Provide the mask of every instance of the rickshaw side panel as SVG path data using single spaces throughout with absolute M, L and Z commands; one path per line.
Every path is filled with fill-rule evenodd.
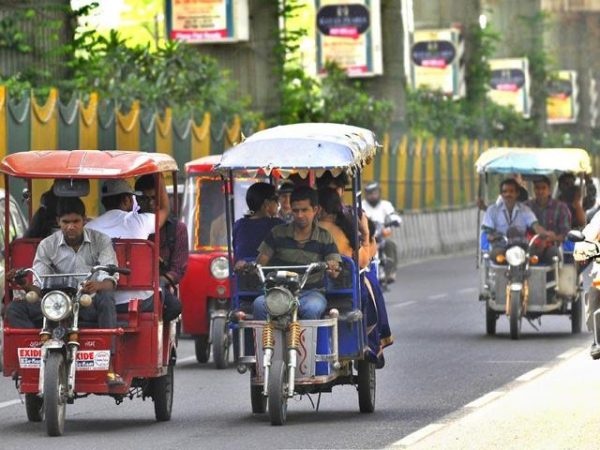
M 208 302 L 210 298 L 216 298 L 225 299 L 230 297 L 229 283 L 229 279 L 219 280 L 215 279 L 210 272 L 210 262 L 215 258 L 221 256 L 226 256 L 226 253 L 190 253 L 188 260 L 188 265 L 186 273 L 180 282 L 179 287 L 179 293 L 182 305 L 182 322 L 183 332 L 194 335 L 207 335 L 209 331 Z M 219 294 L 218 290 L 224 290 Z

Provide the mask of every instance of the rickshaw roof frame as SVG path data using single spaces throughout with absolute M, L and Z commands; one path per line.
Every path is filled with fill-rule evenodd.
M 225 175 L 231 171 L 250 170 L 263 170 L 268 177 L 272 170 L 277 170 L 282 177 L 287 178 L 292 172 L 298 172 L 302 176 L 305 170 L 330 170 L 335 175 L 345 171 L 351 173 L 369 163 L 380 146 L 376 141 L 374 133 L 367 129 L 348 125 L 327 123 L 303 123 L 279 126 L 257 132 L 239 144 L 226 151 L 214 170 Z
M 506 174 L 517 173 L 523 175 L 549 175 L 555 173 L 569 172 L 591 174 L 592 166 L 589 154 L 582 148 L 537 148 L 493 147 L 481 154 L 475 164 L 476 169 L 479 174 L 488 173 Z
M 105 179 L 128 178 L 160 172 L 169 172 L 178 171 L 177 162 L 168 154 L 133 151 L 108 150 L 44 150 L 40 151 L 28 151 L 10 154 L 3 158 L 0 162 L 0 172 L 15 177 L 30 179 L 70 178 L 95 179 Z

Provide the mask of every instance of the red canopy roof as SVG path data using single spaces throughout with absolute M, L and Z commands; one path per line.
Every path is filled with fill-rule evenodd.
M 222 155 L 209 155 L 191 161 L 185 164 L 185 170 L 187 174 L 201 173 L 212 172 L 214 167 L 221 159 Z
M 177 164 L 171 156 L 165 154 L 130 151 L 75 150 L 71 151 L 59 150 L 52 150 L 48 151 L 30 151 L 11 154 L 5 157 L 0 163 L 0 172 L 13 176 L 27 178 L 98 178 L 102 179 L 113 178 L 126 178 L 159 172 L 170 171 L 178 171 Z

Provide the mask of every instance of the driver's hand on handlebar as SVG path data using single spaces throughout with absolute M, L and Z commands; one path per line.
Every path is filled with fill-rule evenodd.
M 82 292 L 86 293 L 91 294 L 95 293 L 103 288 L 103 282 L 99 281 L 98 281 L 89 280 L 82 283 Z
M 6 274 L 6 280 L 9 282 L 13 282 L 13 281 L 17 284 L 21 286 L 25 286 L 26 285 L 26 281 L 25 277 L 17 277 L 17 269 L 14 268 L 9 270 Z
M 326 271 L 329 276 L 333 278 L 337 277 L 341 271 L 340 264 L 336 261 L 332 260 L 328 260 L 327 262 L 326 260 L 327 266 L 327 267 Z

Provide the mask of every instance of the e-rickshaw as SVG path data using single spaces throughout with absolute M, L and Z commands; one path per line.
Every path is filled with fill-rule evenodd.
M 4 322 L 4 375 L 13 379 L 19 392 L 25 395 L 25 406 L 28 419 L 33 422 L 45 421 L 48 435 L 63 435 L 66 405 L 91 394 L 111 396 L 119 405 L 126 398 L 153 398 L 156 420 L 170 421 L 174 388 L 173 372 L 176 359 L 175 320 L 169 324 L 163 323 L 159 273 L 159 223 L 156 215 L 154 239 L 114 239 L 113 243 L 119 266 L 96 266 L 88 273 L 61 274 L 59 288 L 55 282 L 49 289 L 45 283 L 58 275 L 40 276 L 31 268 L 40 239 L 26 238 L 9 239 L 8 233 L 4 237 L 6 270 L 17 269 L 20 276 L 34 277 L 42 284 L 41 299 L 33 290 L 25 294 L 15 282 L 5 283 L 4 302 L 21 301 L 40 302 L 45 321 L 41 329 L 15 328 Z M 160 173 L 171 174 L 176 181 L 177 164 L 170 156 L 162 154 L 120 151 L 74 150 L 70 151 L 34 151 L 10 154 L 0 162 L 0 170 L 4 175 L 4 184 L 8 194 L 11 177 L 25 179 L 31 193 L 33 184 L 43 182 L 38 180 L 56 179 L 54 190 L 57 195 L 84 197 L 90 193 L 90 180 L 111 179 L 125 179 L 150 174 L 154 174 L 157 187 L 161 181 Z M 130 299 L 127 313 L 117 315 L 117 329 L 99 329 L 95 323 L 80 323 L 77 312 L 91 303 L 91 296 L 81 292 L 81 281 L 92 277 L 97 270 L 120 274 L 117 290 L 153 290 L 155 309 L 151 312 L 140 312 L 140 299 Z M 122 377 L 122 383 L 112 384 L 107 378 L 111 359 L 114 371 Z M 8 227 L 9 219 L 6 194 L 4 224 Z
M 367 339 L 364 310 L 366 299 L 361 297 L 363 279 L 358 269 L 358 248 L 354 248 L 354 258 L 343 258 L 343 282 L 325 279 L 327 307 L 325 316 L 319 320 L 297 320 L 298 296 L 308 275 L 312 272 L 324 270 L 324 263 L 314 263 L 304 266 L 266 267 L 250 264 L 260 281 L 254 288 L 243 280 L 244 273 L 231 273 L 230 278 L 233 289 L 233 310 L 231 317 L 236 327 L 236 347 L 238 371 L 251 373 L 250 386 L 252 412 L 264 413 L 268 406 L 270 421 L 274 426 L 286 423 L 288 399 L 308 394 L 330 392 L 335 385 L 351 384 L 357 387 L 360 412 L 373 412 L 375 407 L 375 364 L 366 359 Z M 352 212 L 357 243 L 359 210 L 361 203 L 361 170 L 374 156 L 378 147 L 374 134 L 366 129 L 346 125 L 317 123 L 280 126 L 258 132 L 224 153 L 216 169 L 224 178 L 225 186 L 229 260 L 233 261 L 234 255 L 231 243 L 232 225 L 237 218 L 234 211 L 234 180 L 238 177 L 268 177 L 273 181 L 294 175 L 311 184 L 328 170 L 336 177 L 344 171 L 352 180 Z M 251 302 L 261 294 L 266 295 L 267 321 L 253 320 Z
M 572 334 L 581 332 L 583 293 L 581 280 L 572 257 L 573 243 L 565 239 L 560 249 L 563 258 L 554 256 L 551 263 L 543 264 L 533 250 L 533 246 L 541 244 L 539 234 L 524 240 L 504 237 L 505 254 L 499 254 L 492 258 L 492 245 L 480 228 L 481 210 L 478 215 L 477 227 L 479 240 L 477 259 L 480 272 L 480 300 L 486 302 L 486 333 L 493 336 L 496 332 L 496 323 L 499 316 L 505 313 L 509 320 L 511 339 L 519 339 L 523 319 L 527 320 L 536 328 L 531 320 L 538 319 L 541 323 L 541 315 L 570 315 Z M 540 175 L 553 176 L 567 171 L 580 176 L 591 173 L 591 162 L 588 154 L 585 150 L 573 148 L 491 148 L 480 156 L 476 163 L 476 168 L 479 175 L 479 197 L 489 204 L 496 201 L 498 192 L 489 188 L 497 186 L 502 179 L 517 174 L 531 180 Z

